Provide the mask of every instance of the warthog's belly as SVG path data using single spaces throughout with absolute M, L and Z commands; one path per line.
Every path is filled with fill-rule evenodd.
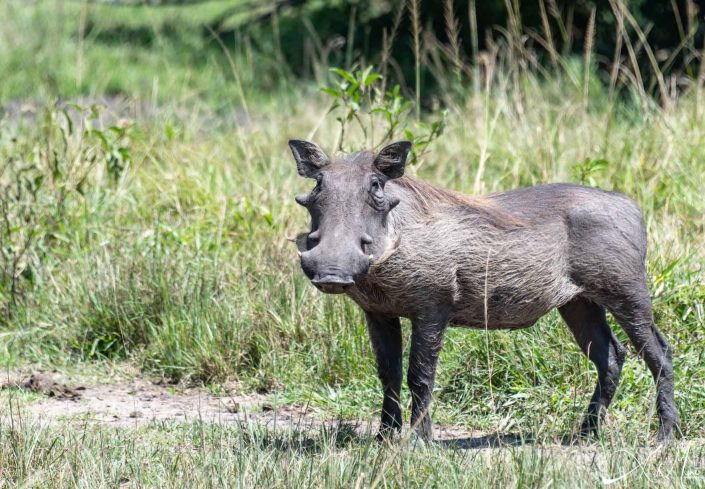
M 580 289 L 567 279 L 556 277 L 551 285 L 545 283 L 543 287 L 527 288 L 515 287 L 500 287 L 493 289 L 476 291 L 464 290 L 459 295 L 459 300 L 452 305 L 448 320 L 452 325 L 484 329 L 519 329 L 531 326 L 541 317 L 553 309 L 563 305 L 580 292 Z
M 457 283 L 447 288 L 442 287 L 409 293 L 409 287 L 386 287 L 368 283 L 361 287 L 355 287 L 347 293 L 365 310 L 394 316 L 405 317 L 412 319 L 429 307 L 447 307 L 449 311 L 449 322 L 451 326 L 485 329 L 518 329 L 530 327 L 541 317 L 553 309 L 561 306 L 580 293 L 581 289 L 567 279 L 560 278 L 544 283 L 544 287 L 528 288 L 501 287 L 485 289 Z
M 514 318 L 502 320 L 487 318 L 479 318 L 474 315 L 468 315 L 455 313 L 450 316 L 449 322 L 450 326 L 479 329 L 521 329 L 530 327 L 536 323 L 540 316 L 533 318 Z

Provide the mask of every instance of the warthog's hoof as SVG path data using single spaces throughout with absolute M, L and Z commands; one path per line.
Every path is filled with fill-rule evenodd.
M 397 430 L 386 428 L 388 429 L 382 429 L 378 430 L 375 436 L 375 440 L 380 443 L 389 443 L 395 440 L 399 433 Z
M 388 443 L 395 439 L 401 432 L 402 427 L 401 422 L 395 419 L 390 423 L 382 422 L 375 437 L 378 442 L 384 442 Z
M 584 440 L 599 436 L 599 428 L 600 422 L 593 416 L 589 416 L 584 419 L 582 424 L 578 433 L 578 437 Z
M 675 437 L 683 434 L 677 424 L 673 424 L 664 423 L 660 427 L 657 433 L 656 438 L 656 445 L 667 445 L 674 441 Z

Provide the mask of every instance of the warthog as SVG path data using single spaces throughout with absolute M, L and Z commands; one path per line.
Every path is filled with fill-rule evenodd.
M 550 184 L 480 197 L 467 196 L 402 175 L 411 143 L 404 141 L 388 145 L 377 154 L 365 151 L 332 160 L 314 143 L 297 140 L 289 141 L 300 175 L 317 180 L 312 193 L 295 199 L 311 213 L 311 232 L 297 236 L 301 267 L 313 284 L 324 293 L 346 293 L 364 310 L 384 392 L 380 432 L 383 437 L 401 429 L 402 336 L 399 317 L 410 318 L 412 326 L 410 354 L 407 382 L 412 395 L 411 424 L 422 439 L 432 439 L 431 422 L 428 411 L 444 332 L 448 325 L 492 329 L 516 329 L 528 327 L 556 307 L 584 352 L 597 368 L 599 378 L 580 431 L 583 436 L 595 432 L 617 388 L 626 352 L 607 324 L 606 311 L 610 311 L 647 364 L 657 384 L 658 439 L 667 441 L 680 422 L 674 399 L 674 379 L 671 348 L 654 324 L 645 268 L 647 238 L 644 223 L 638 206 L 623 194 L 570 184 Z

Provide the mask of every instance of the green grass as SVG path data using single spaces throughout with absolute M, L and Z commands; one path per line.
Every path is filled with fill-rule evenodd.
M 150 7 L 143 4 L 117 7 L 90 2 L 72 1 L 41 0 L 30 4 L 23 2 L 4 2 L 0 7 L 0 17 L 12 20 L 4 23 L 0 35 L 0 68 L 5 74 L 0 90 L 0 101 L 51 101 L 56 98 L 68 99 L 80 96 L 101 97 L 130 96 L 155 104 L 167 102 L 192 106 L 206 105 L 218 111 L 232 110 L 242 103 L 240 87 L 255 87 L 262 90 L 280 87 L 283 80 L 281 68 L 272 52 L 264 50 L 254 53 L 251 39 L 237 35 L 221 40 L 228 52 L 204 29 L 207 24 L 225 10 L 241 2 L 230 0 L 215 0 L 185 7 Z M 230 20 L 236 25 L 247 20 L 241 15 Z M 250 91 L 248 95 L 251 104 L 260 92 Z M 257 72 L 251 69 L 257 63 Z
M 634 440 L 616 439 L 597 444 L 562 447 L 549 439 L 539 444 L 529 443 L 497 449 L 461 449 L 442 446 L 425 446 L 406 441 L 387 446 L 371 442 L 368 437 L 354 435 L 345 425 L 308 432 L 271 432 L 254 425 L 230 426 L 199 423 L 187 424 L 156 424 L 138 428 L 113 429 L 78 423 L 70 425 L 71 429 L 15 419 L 0 426 L 0 479 L 18 482 L 20 487 L 282 487 L 542 487 L 549 485 L 556 487 L 588 488 L 604 486 L 638 488 L 669 487 L 703 487 L 703 451 L 701 446 L 660 449 L 639 446 Z
M 270 393 L 287 402 L 316 405 L 334 417 L 363 420 L 375 416 L 382 399 L 361 313 L 348 299 L 317 294 L 299 270 L 295 247 L 285 239 L 308 226 L 305 212 L 292 199 L 311 185 L 298 177 L 285 141 L 308 136 L 318 126 L 314 138 L 329 150 L 338 132 L 323 95 L 309 84 L 291 81 L 267 63 L 252 69 L 246 52 L 233 52 L 233 70 L 218 46 L 204 51 L 194 30 L 200 19 L 188 11 L 159 11 L 186 32 L 177 42 L 158 30 L 151 45 L 110 45 L 97 31 L 132 24 L 163 25 L 164 17 L 124 18 L 107 7 L 91 6 L 89 17 L 98 25 L 82 46 L 84 74 L 78 80 L 77 1 L 61 10 L 52 1 L 24 7 L 10 1 L 0 7 L 0 16 L 14 20 L 0 26 L 0 52 L 0 69 L 7 75 L 0 87 L 0 102 L 30 101 L 49 108 L 50 118 L 0 120 L 0 183 L 7 184 L 18 169 L 36 164 L 32 174 L 45 177 L 36 197 L 16 203 L 30 217 L 18 224 L 14 236 L 20 240 L 33 225 L 37 231 L 36 244 L 20 262 L 19 296 L 11 314 L 0 319 L 0 364 L 2 370 L 28 366 L 87 371 L 125 362 L 147 375 L 212 385 L 236 380 L 240 390 Z M 703 458 L 696 441 L 705 431 L 705 268 L 705 199 L 705 120 L 701 89 L 691 89 L 665 110 L 625 89 L 614 97 L 593 77 L 586 93 L 580 62 L 566 59 L 566 69 L 547 77 L 529 70 L 516 73 L 502 61 L 488 90 L 475 94 L 463 89 L 440 102 L 449 110 L 447 129 L 419 167 L 409 169 L 421 178 L 468 193 L 488 192 L 545 182 L 581 181 L 632 195 L 644 210 L 649 232 L 649 276 L 657 323 L 675 349 L 676 399 L 683 420 L 684 442 L 661 456 L 650 453 L 648 435 L 655 427 L 653 380 L 642 363 L 630 353 L 602 442 L 556 451 L 539 443 L 512 450 L 463 451 L 441 447 L 380 447 L 364 438 L 337 443 L 334 435 L 321 433 L 306 443 L 254 427 L 162 424 L 133 430 L 90 426 L 35 425 L 37 421 L 5 416 L 0 423 L 0 485 L 113 487 L 124 479 L 149 486 L 264 485 L 291 487 L 310 479 L 315 486 L 420 485 L 592 487 L 620 477 L 616 487 L 703 486 Z M 433 411 L 434 420 L 480 430 L 525 433 L 548 443 L 575 429 L 597 377 L 555 312 L 529 330 L 514 332 L 449 331 L 441 357 Z M 84 97 L 84 105 L 120 93 L 139 114 L 124 132 L 108 128 L 133 112 L 111 108 L 95 125 L 101 132 L 86 137 L 46 101 Z M 362 134 L 348 133 L 349 145 L 362 140 Z M 85 172 L 80 192 L 73 190 Z M 9 302 L 6 286 L 0 304 Z M 232 112 L 249 115 L 233 120 Z

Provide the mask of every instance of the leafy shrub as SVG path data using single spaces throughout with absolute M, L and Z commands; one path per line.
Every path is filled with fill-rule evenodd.
M 367 147 L 374 148 L 389 142 L 401 135 L 413 143 L 412 164 L 417 164 L 422 158 L 430 144 L 441 135 L 445 126 L 446 111 L 439 112 L 429 124 L 419 120 L 413 121 L 410 116 L 415 103 L 408 99 L 401 93 L 399 85 L 395 85 L 391 90 L 386 90 L 384 76 L 373 71 L 374 67 L 370 66 L 364 69 L 349 71 L 339 68 L 330 69 L 334 76 L 332 83 L 321 90 L 332 98 L 331 112 L 340 126 L 336 147 L 341 150 L 352 149 L 347 146 L 346 136 L 350 130 L 355 129 L 360 131 Z
M 12 129 L 7 127 L 5 135 L 8 139 L 0 147 L 0 239 L 0 310 L 4 321 L 9 320 L 16 306 L 26 300 L 41 270 L 43 261 L 61 241 L 64 233 L 71 229 L 72 215 L 89 186 L 101 186 L 101 178 L 90 178 L 100 166 L 113 182 L 117 181 L 129 162 L 129 126 L 124 124 L 102 130 L 93 126 L 99 116 L 98 107 L 83 108 L 77 105 L 63 107 L 51 107 L 44 112 L 41 125 L 21 139 L 10 135 Z

